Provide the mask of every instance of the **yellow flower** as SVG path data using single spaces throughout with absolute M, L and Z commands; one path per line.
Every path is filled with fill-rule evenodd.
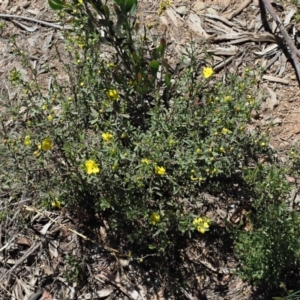
M 210 220 L 208 218 L 204 217 L 203 218 L 199 217 L 199 218 L 194 219 L 193 224 L 196 230 L 201 233 L 205 233 L 209 228 L 209 226 Z
M 199 148 L 197 148 L 196 151 L 197 154 L 200 154 L 201 153 L 201 149 Z
M 156 166 L 155 169 L 155 173 L 159 175 L 164 175 L 166 172 L 165 168 L 163 167 Z
M 127 138 L 127 134 L 126 133 L 122 133 L 121 136 L 122 140 L 123 139 Z
M 24 144 L 26 146 L 30 146 L 31 144 L 31 139 L 29 135 L 27 135 L 26 137 L 25 135 Z
M 79 5 L 80 4 L 83 4 L 83 0 L 78 0 Z
M 145 158 L 141 160 L 141 163 L 148 165 L 150 164 L 150 160 L 146 158 Z
M 47 138 L 43 140 L 41 144 L 39 149 L 41 148 L 42 150 L 47 151 L 51 149 L 52 147 L 52 141 L 48 138 Z
M 33 152 L 34 156 L 39 157 L 40 156 L 40 152 L 37 150 Z
M 231 133 L 229 132 L 231 131 L 226 128 L 222 128 L 221 132 L 223 132 L 221 133 L 225 135 L 229 133 Z
M 199 218 L 194 219 L 193 224 L 194 225 L 196 226 L 202 223 L 203 221 L 203 219 L 199 217 Z
M 52 115 L 48 115 L 47 118 L 50 123 L 53 119 L 53 116 Z
M 102 139 L 106 142 L 110 141 L 112 139 L 113 135 L 109 133 L 102 133 Z
M 203 76 L 204 78 L 208 78 L 212 76 L 213 74 L 214 73 L 212 68 L 210 67 L 205 67 L 203 70 Z
M 94 161 L 90 159 L 86 161 L 85 164 L 87 174 L 96 174 L 100 172 L 100 170 L 98 166 L 95 161 Z
M 197 226 L 197 228 L 196 228 L 198 232 L 203 233 L 204 235 L 205 231 L 205 228 L 201 227 L 202 226 Z
M 61 202 L 59 200 L 55 200 L 51 202 L 51 206 L 54 208 L 56 208 L 60 209 L 61 207 Z
M 232 96 L 226 96 L 225 99 L 226 102 L 230 102 L 232 98 L 230 97 Z
M 106 68 L 112 68 L 117 66 L 113 63 L 108 63 L 106 66 Z
M 224 147 L 220 147 L 219 150 L 221 153 L 225 153 L 225 151 Z
M 175 140 L 171 139 L 168 141 L 169 146 L 171 147 L 175 145 Z
M 150 220 L 152 225 L 156 225 L 160 220 L 160 215 L 157 213 L 152 213 L 151 217 L 150 215 Z
M 114 100 L 117 101 L 119 97 L 117 90 L 110 90 L 106 93 L 109 98 Z

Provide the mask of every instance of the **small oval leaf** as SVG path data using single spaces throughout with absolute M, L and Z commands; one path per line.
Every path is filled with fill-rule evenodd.
M 155 73 L 157 73 L 159 69 L 159 62 L 156 60 L 152 60 L 149 64 L 150 67 L 152 72 Z
M 59 0 L 48 0 L 48 3 L 51 8 L 55 10 L 60 10 L 64 8 L 65 7 L 65 3 L 63 1 Z

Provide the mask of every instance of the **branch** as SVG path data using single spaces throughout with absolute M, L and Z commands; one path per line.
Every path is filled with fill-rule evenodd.
M 69 26 L 63 26 L 44 21 L 31 18 L 23 16 L 13 15 L 4 14 L 0 14 L 0 18 L 13 19 L 20 19 L 28 21 L 33 22 L 47 26 L 52 27 L 58 29 L 64 29 L 69 30 L 73 28 Z
M 270 4 L 269 0 L 260 0 L 261 2 L 266 8 L 269 12 L 279 28 L 282 35 L 287 45 L 290 49 L 291 53 L 291 58 L 293 62 L 296 72 L 299 85 L 300 85 L 300 68 L 299 64 L 298 59 L 300 56 L 300 54 L 298 50 L 289 36 L 283 24 L 280 20 L 271 4 Z

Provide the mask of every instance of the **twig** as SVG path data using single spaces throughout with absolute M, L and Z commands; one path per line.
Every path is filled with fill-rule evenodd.
M 237 15 L 245 8 L 250 4 L 252 0 L 245 0 L 236 10 L 230 13 L 223 16 L 224 17 L 228 19 L 229 20 L 230 20 Z
M 269 0 L 260 0 L 262 5 L 264 5 L 271 15 L 273 19 L 276 23 L 287 45 L 290 49 L 291 53 L 291 58 L 293 62 L 296 72 L 299 85 L 300 85 L 300 70 L 299 63 L 297 57 L 300 57 L 300 54 L 298 50 L 289 36 L 283 24 L 280 20 L 271 4 L 270 4 Z
M 13 19 L 20 19 L 28 21 L 33 22 L 47 26 L 52 27 L 58 29 L 62 29 L 69 30 L 73 28 L 69 26 L 63 26 L 40 20 L 27 17 L 23 16 L 13 15 L 4 14 L 0 14 L 0 18 Z

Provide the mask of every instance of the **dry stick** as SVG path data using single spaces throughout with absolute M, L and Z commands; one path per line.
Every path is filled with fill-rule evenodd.
M 250 4 L 252 0 L 245 0 L 236 10 L 228 14 L 223 15 L 223 17 L 228 18 L 226 19 L 230 20 L 237 15 L 245 8 Z
M 289 36 L 284 26 L 277 15 L 274 9 L 270 3 L 269 0 L 259 0 L 263 2 L 262 3 L 267 9 L 276 23 L 280 30 L 283 37 L 286 42 L 286 43 L 290 49 L 291 53 L 291 57 L 293 61 L 296 72 L 299 85 L 300 85 L 300 70 L 299 63 L 297 57 L 300 57 L 300 54 L 298 50 Z
M 4 14 L 0 14 L 0 18 L 15 19 L 20 19 L 28 21 L 33 22 L 47 26 L 52 27 L 58 29 L 64 29 L 69 30 L 73 28 L 69 26 L 63 26 L 40 20 L 27 17 L 23 16 L 12 15 Z

